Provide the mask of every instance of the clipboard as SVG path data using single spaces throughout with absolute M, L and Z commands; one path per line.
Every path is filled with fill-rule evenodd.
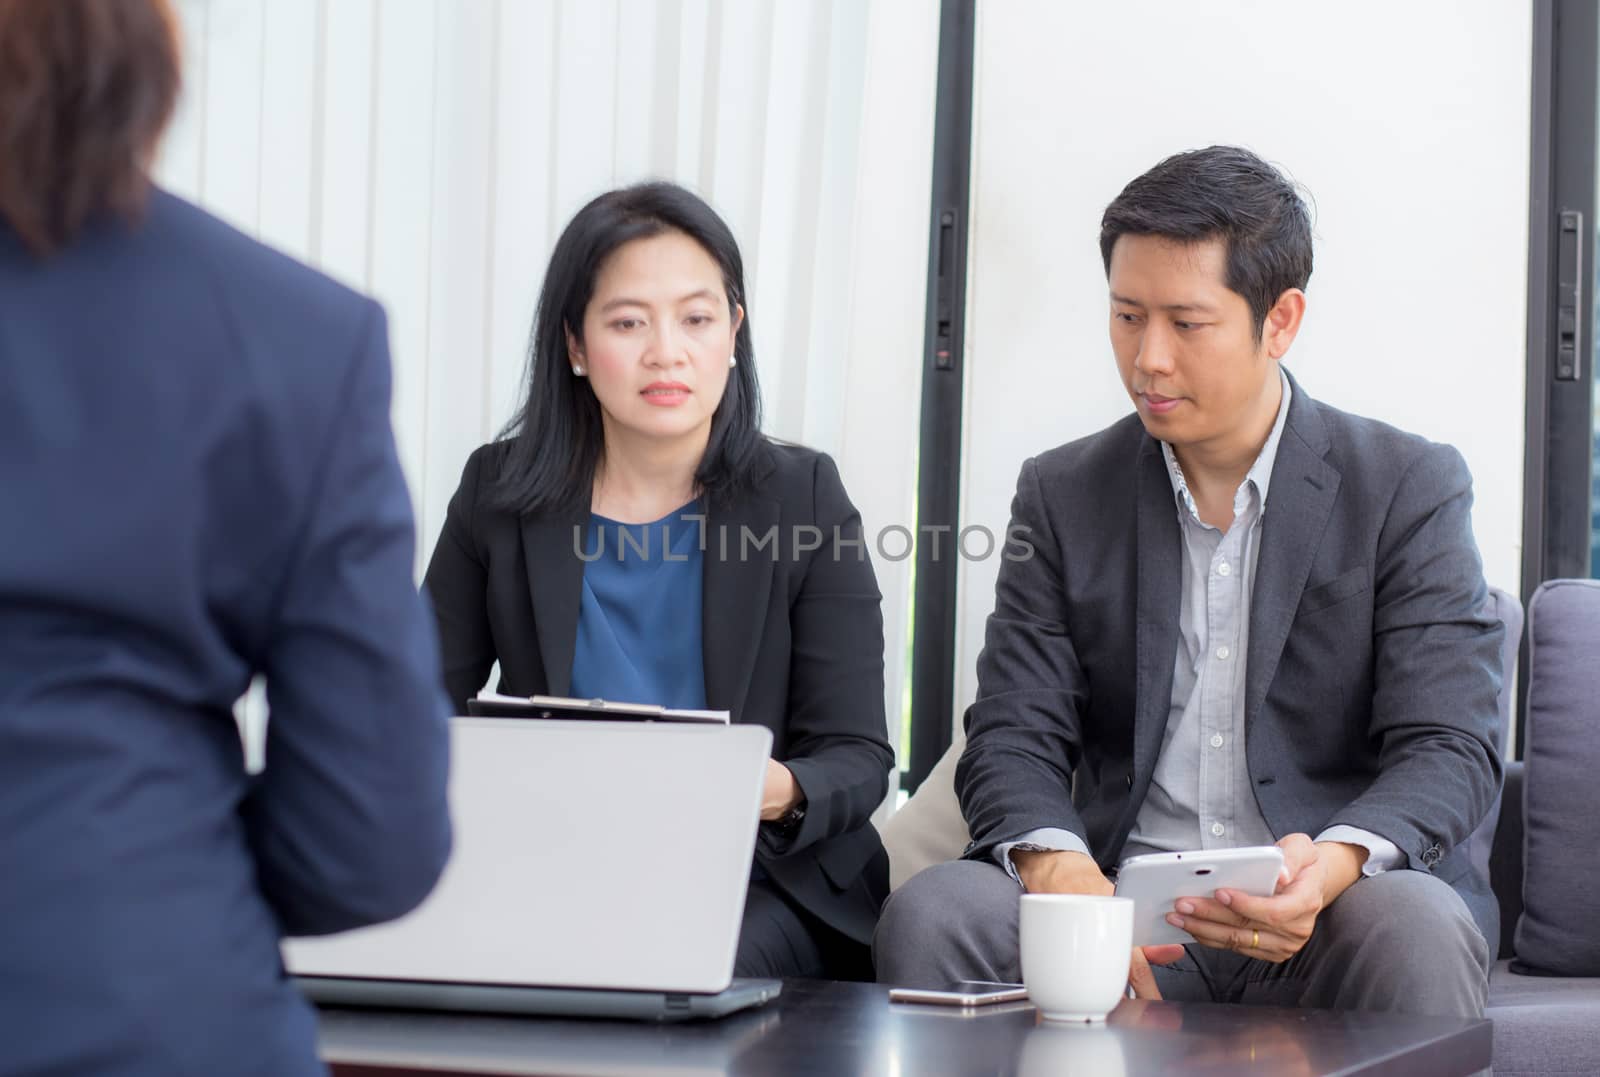
M 538 695 L 529 697 L 511 696 L 485 690 L 467 701 L 467 715 L 477 717 L 635 721 L 725 725 L 730 723 L 729 711 L 675 709 L 649 704 L 608 702 L 602 699 L 583 699 Z

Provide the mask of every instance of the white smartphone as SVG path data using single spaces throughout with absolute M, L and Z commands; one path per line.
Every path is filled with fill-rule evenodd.
M 975 1007 L 998 1003 L 1023 1000 L 1027 998 L 1026 988 L 1020 984 L 977 981 L 960 981 L 939 989 L 892 988 L 889 993 L 890 1002 L 928 1003 L 968 1007 Z
M 1273 845 L 1227 849 L 1144 855 L 1128 858 L 1120 865 L 1114 894 L 1135 900 L 1133 946 L 1194 943 L 1194 938 L 1186 932 L 1170 925 L 1165 918 L 1180 897 L 1211 897 L 1216 890 L 1226 888 L 1257 896 L 1272 896 L 1284 864 L 1282 850 Z

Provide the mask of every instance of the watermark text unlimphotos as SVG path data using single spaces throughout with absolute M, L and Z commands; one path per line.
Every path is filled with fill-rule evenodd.
M 761 531 L 746 525 L 709 525 L 705 514 L 684 514 L 680 519 L 694 523 L 698 529 L 698 550 L 726 562 L 765 559 L 775 562 L 821 556 L 839 560 L 852 556 L 859 562 L 868 556 L 869 539 L 861 530 L 833 527 L 830 532 L 813 525 L 791 525 L 788 543 L 781 542 L 783 528 L 775 524 Z M 880 529 L 869 542 L 873 552 L 884 561 L 900 562 L 916 554 L 920 534 L 934 563 L 954 554 L 967 561 L 983 561 L 998 555 L 1008 561 L 1021 562 L 1031 560 L 1036 548 L 1026 539 L 1032 528 L 1013 523 L 1002 537 L 984 525 L 970 525 L 957 530 L 951 525 L 922 525 L 914 529 L 899 524 Z M 664 562 L 688 561 L 689 553 L 673 551 L 671 524 L 640 526 L 619 525 L 587 527 L 581 523 L 573 527 L 573 552 L 582 562 L 593 562 L 608 556 L 620 561 L 633 560 L 649 561 L 657 551 Z

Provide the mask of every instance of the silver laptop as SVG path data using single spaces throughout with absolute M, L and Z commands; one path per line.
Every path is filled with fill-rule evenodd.
M 761 727 L 460 717 L 452 720 L 451 803 L 455 832 L 454 854 L 436 889 L 418 909 L 394 922 L 322 938 L 285 940 L 284 960 L 309 997 L 329 1003 L 662 1020 L 717 1016 L 777 997 L 777 980 L 733 981 L 732 973 L 753 853 L 770 732 Z

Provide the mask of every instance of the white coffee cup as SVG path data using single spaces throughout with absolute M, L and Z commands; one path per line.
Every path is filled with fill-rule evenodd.
M 1019 936 L 1022 976 L 1030 998 L 1048 1021 L 1101 1022 L 1125 995 L 1132 947 L 1133 901 L 1127 898 L 1052 894 L 1025 894 L 1021 896 Z

